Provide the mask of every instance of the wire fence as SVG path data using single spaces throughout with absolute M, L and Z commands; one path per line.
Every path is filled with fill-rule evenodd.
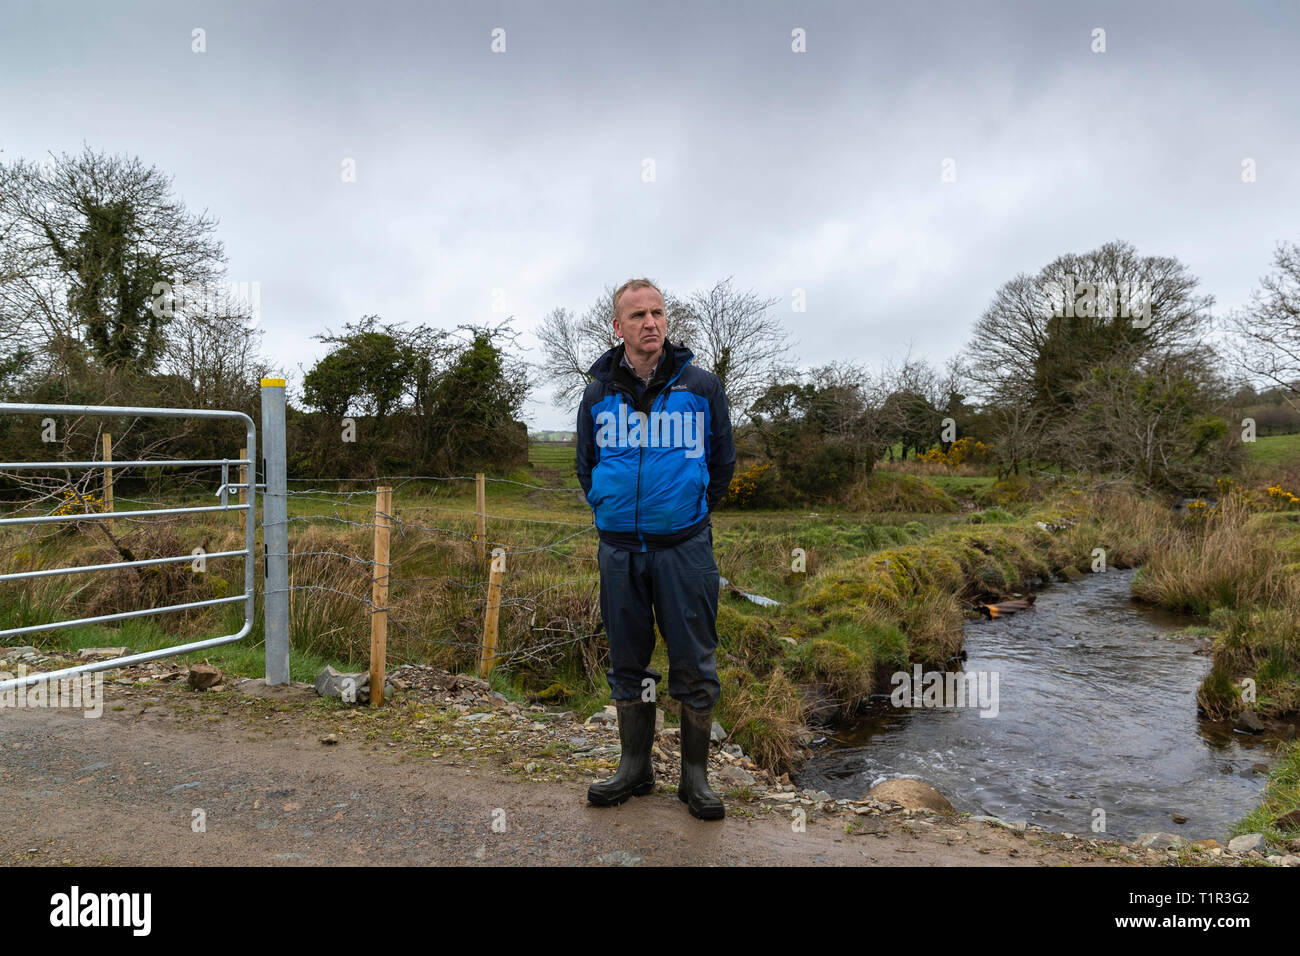
M 598 666 L 600 626 L 595 528 L 579 488 L 484 476 L 395 475 L 371 479 L 337 478 L 289 479 L 287 513 L 289 586 L 272 590 L 259 574 L 259 598 L 288 591 L 291 646 L 332 658 L 357 661 L 369 653 L 370 617 L 382 613 L 392 632 L 388 656 L 391 663 L 432 663 L 464 669 L 483 659 L 486 617 L 500 617 L 500 639 L 490 654 L 495 665 L 555 664 L 559 657 L 574 654 L 588 666 Z M 183 524 L 132 512 L 151 510 L 158 498 L 112 495 L 115 530 L 98 539 L 90 529 L 73 541 L 65 523 L 34 527 L 23 534 L 0 535 L 0 571 L 50 561 L 61 549 L 106 550 L 153 556 L 153 552 L 184 547 L 201 538 L 204 551 L 222 552 L 222 539 L 238 530 L 208 516 Z M 98 507 L 93 482 L 73 486 L 47 475 L 40 485 L 23 486 L 21 494 L 6 496 L 0 504 L 17 512 L 56 515 L 72 497 L 74 509 Z M 102 606 L 116 588 L 125 602 L 137 580 L 127 569 L 116 573 L 93 594 L 62 591 L 57 600 L 74 603 L 86 597 Z M 382 528 L 393 544 L 386 563 L 376 561 L 377 531 Z M 377 491 L 391 487 L 395 503 L 389 512 L 379 511 Z M 19 599 L 12 586 L 4 585 L 0 608 Z M 499 572 L 499 597 L 491 599 L 494 562 Z M 376 602 L 375 582 L 383 582 L 386 599 Z M 477 489 L 481 505 L 467 506 L 465 499 Z M 192 494 L 213 494 L 200 483 Z M 53 594 L 28 595 L 29 604 Z

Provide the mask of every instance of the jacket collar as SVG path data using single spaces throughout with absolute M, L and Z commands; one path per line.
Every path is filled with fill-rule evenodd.
M 652 381 L 659 376 L 671 376 L 694 358 L 693 352 L 683 344 L 675 344 L 665 338 L 664 348 L 665 352 L 664 359 L 660 362 Z M 589 374 L 594 378 L 604 383 L 610 382 L 620 367 L 625 351 L 625 344 L 621 343 L 606 352 L 595 361 L 589 370 Z

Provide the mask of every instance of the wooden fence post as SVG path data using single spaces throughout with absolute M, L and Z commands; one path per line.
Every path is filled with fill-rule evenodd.
M 102 511 L 109 513 L 114 512 L 113 493 L 113 468 L 105 466 L 104 472 L 102 502 Z M 111 434 L 107 432 L 102 432 L 102 441 L 103 460 L 107 463 L 112 461 L 112 443 Z M 107 519 L 106 523 L 111 529 L 113 526 L 113 519 Z
M 386 674 L 387 609 L 388 605 L 390 565 L 391 487 L 378 487 L 375 507 L 374 564 L 372 599 L 369 700 L 371 706 L 383 705 L 384 697 L 384 685 Z
M 493 548 L 486 607 L 478 677 L 485 678 L 494 667 L 496 657 L 502 577 L 505 569 L 506 552 L 504 548 Z
M 242 464 L 239 469 L 239 481 L 242 486 L 247 484 L 248 467 Z M 247 491 L 246 487 L 241 487 L 238 494 L 238 501 L 240 505 L 247 505 Z M 240 530 L 246 531 L 247 510 L 244 510 L 239 512 Z M 242 459 L 247 458 L 248 454 L 247 448 L 241 448 L 238 456 Z
M 485 475 L 481 473 L 476 473 L 476 509 L 478 556 L 479 565 L 482 566 L 486 561 L 486 514 L 485 491 Z

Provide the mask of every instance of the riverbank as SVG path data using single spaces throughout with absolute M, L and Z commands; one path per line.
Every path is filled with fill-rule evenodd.
M 1197 715 L 1196 694 L 1209 664 L 1209 641 L 1201 629 L 1188 630 L 1189 619 L 1133 601 L 1130 592 L 1134 571 L 1113 569 L 1041 588 L 1032 607 L 1010 616 L 966 621 L 963 670 L 986 689 L 982 699 L 922 701 L 921 706 L 895 707 L 888 697 L 876 697 L 862 714 L 825 731 L 826 738 L 796 775 L 801 786 L 824 788 L 837 797 L 861 791 L 884 777 L 919 777 L 938 788 L 960 810 L 1028 821 L 1059 832 L 1103 827 L 1112 839 L 1136 839 L 1142 832 L 1168 831 L 1193 841 L 1211 837 L 1227 843 L 1240 819 L 1256 807 L 1281 736 L 1235 732 L 1231 721 L 1212 721 Z

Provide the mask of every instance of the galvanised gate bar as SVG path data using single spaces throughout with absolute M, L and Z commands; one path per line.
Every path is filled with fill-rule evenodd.
M 238 420 L 245 424 L 247 457 L 242 459 L 178 460 L 0 462 L 0 473 L 18 471 L 83 470 L 104 468 L 221 466 L 222 484 L 216 492 L 220 505 L 61 515 L 47 515 L 0 518 L 0 527 L 219 512 L 247 511 L 245 548 L 209 554 L 205 558 L 244 557 L 244 593 L 220 598 L 1 630 L 0 639 L 24 634 L 240 602 L 244 603 L 244 625 L 235 633 L 184 644 L 43 673 L 32 674 L 0 682 L 0 691 L 33 683 L 119 667 L 236 642 L 252 632 L 254 617 L 254 576 L 256 461 L 257 436 L 254 421 L 242 412 L 222 410 L 0 403 L 0 415 L 205 418 Z M 192 561 L 194 554 L 2 574 L 0 582 Z M 249 480 L 243 483 L 229 481 L 231 466 L 247 466 Z M 229 491 L 246 490 L 246 504 L 229 503 Z

